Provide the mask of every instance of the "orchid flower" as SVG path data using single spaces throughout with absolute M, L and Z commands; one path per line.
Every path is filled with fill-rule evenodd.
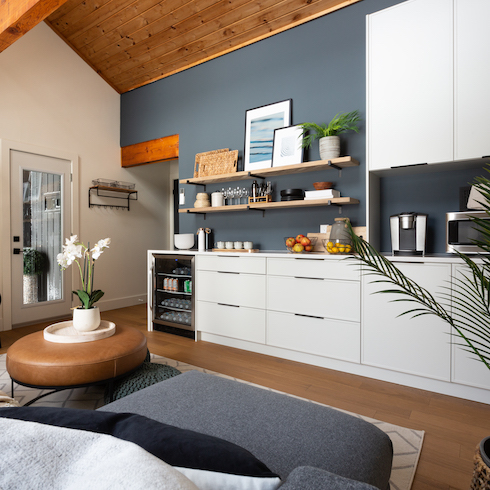
M 102 239 L 97 242 L 93 249 L 89 249 L 90 245 L 86 246 L 82 243 L 78 242 L 78 235 L 73 235 L 65 240 L 65 245 L 62 246 L 63 252 L 57 255 L 57 261 L 63 271 L 74 262 L 77 264 L 80 274 L 83 289 L 72 292 L 78 295 L 84 309 L 91 308 L 95 302 L 99 300 L 105 293 L 100 290 L 93 290 L 93 285 L 95 262 L 106 248 L 109 248 L 111 238 Z M 83 269 L 78 259 L 83 259 Z

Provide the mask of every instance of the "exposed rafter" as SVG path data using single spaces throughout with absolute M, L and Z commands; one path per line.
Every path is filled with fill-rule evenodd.
M 0 52 L 4 51 L 8 47 L 64 4 L 68 0 L 0 0 Z

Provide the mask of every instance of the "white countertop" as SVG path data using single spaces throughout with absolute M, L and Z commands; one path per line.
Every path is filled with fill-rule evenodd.
M 336 255 L 317 252 L 304 253 L 300 254 L 283 251 L 265 250 L 253 253 L 232 251 L 220 252 L 214 252 L 209 250 L 204 252 L 200 252 L 196 249 L 188 250 L 149 250 L 148 253 L 157 254 L 190 255 L 220 255 L 246 257 L 275 257 L 301 259 L 318 259 L 329 260 L 350 257 L 346 255 Z M 461 263 L 461 259 L 457 256 L 452 254 L 436 254 L 423 256 L 395 256 L 384 253 L 385 257 L 394 262 L 427 263 Z

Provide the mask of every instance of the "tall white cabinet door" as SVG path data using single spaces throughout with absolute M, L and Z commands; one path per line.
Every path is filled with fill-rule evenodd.
M 363 344 L 362 349 L 362 363 L 378 367 L 450 382 L 451 350 L 450 326 L 437 317 L 430 315 L 425 315 L 415 318 L 410 315 L 398 316 L 403 312 L 416 307 L 416 303 L 406 302 L 392 302 L 393 299 L 401 299 L 401 295 L 386 293 L 371 294 L 376 291 L 394 288 L 385 283 L 374 284 L 375 277 L 367 275 L 363 277 L 363 306 L 362 333 Z M 450 286 L 451 272 L 451 264 L 407 263 L 396 263 L 397 267 L 407 276 L 429 291 L 436 298 Z
M 490 374 L 488 369 L 483 362 L 476 359 L 476 355 L 466 351 L 468 348 L 462 338 L 456 335 L 453 338 L 452 382 L 480 388 L 490 389 Z M 458 290 L 458 282 L 457 278 L 464 278 L 462 272 L 468 276 L 468 269 L 462 266 L 453 265 L 453 276 L 455 279 L 453 286 L 453 290 Z M 464 332 L 470 340 L 479 340 L 468 332 Z M 453 309 L 453 316 L 458 313 Z M 464 345 L 463 348 L 459 345 Z
M 488 30 L 488 24 L 490 17 L 490 0 L 455 0 L 455 159 L 462 159 L 477 158 L 490 155 L 490 91 L 489 87 L 490 73 L 490 38 Z
M 411 0 L 367 16 L 368 37 L 367 41 L 368 127 L 368 160 L 370 171 L 405 165 L 453 160 L 453 3 L 449 0 Z

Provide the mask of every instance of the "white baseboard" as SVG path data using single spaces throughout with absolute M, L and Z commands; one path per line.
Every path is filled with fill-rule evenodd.
M 101 311 L 105 311 L 132 306 L 140 304 L 146 304 L 147 298 L 146 294 L 141 294 L 141 295 L 105 300 L 100 300 L 97 305 Z

